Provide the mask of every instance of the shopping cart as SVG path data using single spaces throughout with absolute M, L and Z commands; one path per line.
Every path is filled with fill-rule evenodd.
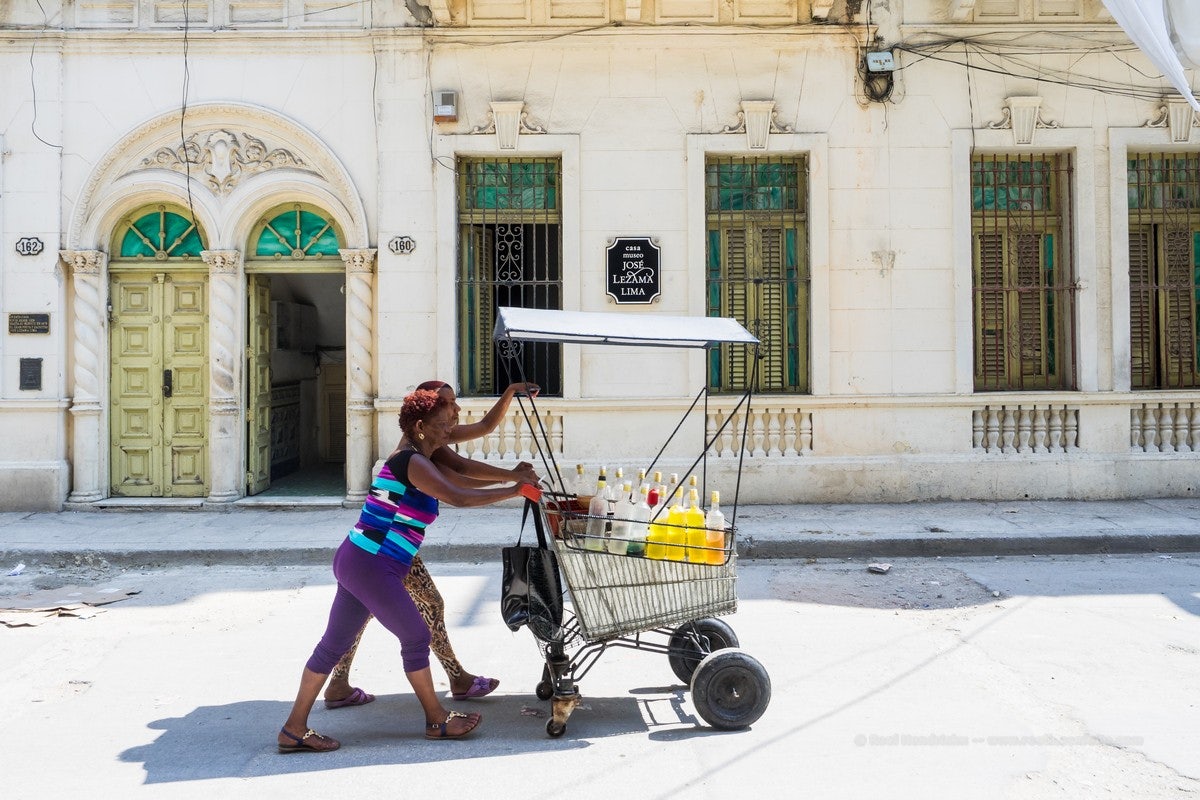
M 729 730 L 747 728 L 765 712 L 771 697 L 770 677 L 760 662 L 741 649 L 732 627 L 716 617 L 736 612 L 736 509 L 741 470 L 740 459 L 730 524 L 725 528 L 723 545 L 678 544 L 662 558 L 608 552 L 612 537 L 587 534 L 587 523 L 602 518 L 588 516 L 586 499 L 566 491 L 533 398 L 518 398 L 549 486 L 538 506 L 542 528 L 548 530 L 570 602 L 561 624 L 529 626 L 546 661 L 536 691 L 538 699 L 551 701 L 551 715 L 545 729 L 552 738 L 564 735 L 569 715 L 580 702 L 579 683 L 609 647 L 625 647 L 666 655 L 673 674 L 690 687 L 693 703 L 700 716 L 713 727 Z M 758 340 L 733 319 L 604 313 L 570 312 L 499 308 L 494 337 L 513 370 L 523 379 L 520 344 L 528 341 L 673 347 L 709 347 L 721 344 L 756 346 Z M 705 460 L 708 450 L 736 416 L 728 414 L 723 425 L 707 440 L 688 473 Z M 752 372 L 741 400 L 747 419 L 754 378 Z M 708 393 L 704 388 L 687 413 Z M 602 524 L 620 521 L 606 515 Z M 655 519 L 657 525 L 669 527 L 664 519 Z

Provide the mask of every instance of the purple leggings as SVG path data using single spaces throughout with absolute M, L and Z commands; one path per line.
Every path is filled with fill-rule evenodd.
M 370 554 L 346 538 L 338 549 L 333 560 L 333 571 L 339 585 L 331 607 L 326 631 L 306 665 L 310 671 L 327 675 L 354 643 L 359 632 L 372 614 L 400 641 L 404 672 L 415 672 L 429 667 L 431 632 L 403 584 L 410 566 L 388 557 Z

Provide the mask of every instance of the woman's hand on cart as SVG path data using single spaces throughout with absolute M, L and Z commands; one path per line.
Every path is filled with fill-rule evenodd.
M 540 478 L 531 463 L 523 461 L 517 464 L 511 471 L 514 481 L 536 484 L 540 483 Z
M 505 391 L 512 396 L 524 396 L 536 398 L 540 391 L 540 387 L 536 384 L 529 382 L 517 382 L 511 384 Z

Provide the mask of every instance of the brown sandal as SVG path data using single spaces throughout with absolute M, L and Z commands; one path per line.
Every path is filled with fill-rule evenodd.
M 280 733 L 295 744 L 288 744 L 278 743 L 278 752 L 283 753 L 308 752 L 330 752 L 336 750 L 341 746 L 339 741 L 317 733 L 311 729 L 307 729 L 303 737 L 298 737 L 286 730 L 286 728 L 281 728 Z
M 466 714 L 456 711 L 449 711 L 445 721 L 440 723 L 427 723 L 425 733 L 426 739 L 456 739 L 464 737 L 471 733 L 483 721 L 480 714 Z M 469 720 L 473 723 L 464 730 L 458 733 L 450 733 L 447 726 L 455 717 Z

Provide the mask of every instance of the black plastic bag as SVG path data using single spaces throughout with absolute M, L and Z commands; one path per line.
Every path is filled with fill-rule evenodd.
M 522 522 L 521 534 L 532 510 L 539 546 L 522 546 L 519 534 L 517 545 L 503 548 L 502 553 L 503 566 L 501 596 L 501 614 L 506 625 L 513 631 L 527 625 L 535 636 L 544 640 L 552 640 L 559 636 L 563 617 L 563 595 L 555 552 L 550 548 L 545 531 L 542 512 L 535 503 L 527 499 Z

